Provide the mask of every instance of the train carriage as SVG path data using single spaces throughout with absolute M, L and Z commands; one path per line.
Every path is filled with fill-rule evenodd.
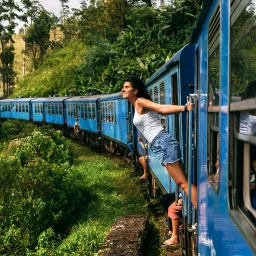
M 127 143 L 132 140 L 133 140 L 132 131 L 133 130 L 131 116 L 131 107 L 127 100 L 123 98 L 121 93 L 114 93 L 116 94 L 106 95 L 99 99 L 100 123 L 101 127 L 100 128 L 101 135 L 112 142 L 106 146 L 112 153 L 121 149 L 127 149 Z M 121 148 L 117 147 L 119 144 Z M 117 143 L 111 143 L 115 141 Z
M 97 133 L 98 131 L 98 99 L 102 96 L 98 95 L 94 95 L 90 96 L 78 96 L 72 97 L 66 100 L 65 99 L 65 104 L 67 120 L 67 126 L 70 127 L 74 127 L 75 122 L 78 122 L 79 128 L 82 130 L 90 132 Z
M 31 120 L 31 102 L 32 98 L 18 98 L 14 99 L 4 99 L 0 101 L 0 114 L 1 118 L 5 119 L 6 118 L 16 119 L 27 120 Z
M 98 144 L 99 132 L 100 126 L 98 101 L 101 95 L 93 95 L 89 96 L 78 96 L 72 97 L 64 101 L 66 112 L 66 121 L 67 127 L 72 128 L 77 125 L 81 135 L 84 142 L 88 144 L 94 145 Z
M 243 0 L 221 1 L 214 0 L 205 2 L 198 24 L 191 38 L 191 43 L 196 44 L 196 68 L 195 81 L 196 89 L 196 123 L 194 132 L 196 139 L 194 155 L 198 178 L 198 221 L 197 225 L 198 247 L 198 254 L 203 255 L 256 255 L 256 219 L 255 192 L 255 182 L 250 182 L 252 175 L 252 164 L 256 158 L 256 120 L 255 116 L 256 110 L 256 94 L 255 41 L 256 1 Z
M 64 106 L 63 104 L 64 100 L 68 98 L 69 97 L 49 97 L 47 98 L 38 98 L 34 99 L 31 101 L 32 109 L 32 118 L 33 122 L 44 122 L 52 124 L 60 125 L 64 125 L 65 123 Z

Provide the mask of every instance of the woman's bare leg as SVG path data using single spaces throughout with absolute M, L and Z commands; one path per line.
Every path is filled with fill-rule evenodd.
M 179 186 L 183 189 L 187 196 L 188 194 L 188 181 L 185 175 L 182 161 L 180 160 L 176 162 L 171 164 L 166 164 L 165 166 L 168 171 L 170 175 L 178 186 Z M 191 191 L 192 191 L 191 200 L 195 208 L 197 208 L 197 190 L 196 186 L 192 184 Z
M 179 242 L 179 219 L 172 219 L 172 234 L 171 238 L 170 238 L 162 243 L 165 245 L 169 245 L 178 244 Z

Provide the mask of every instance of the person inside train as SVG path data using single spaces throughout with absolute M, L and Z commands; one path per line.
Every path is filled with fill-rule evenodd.
M 251 164 L 250 177 L 250 189 L 254 189 L 256 186 L 256 160 L 253 160 Z
M 179 244 L 179 231 L 182 230 L 183 226 L 181 219 L 182 205 L 182 199 L 180 196 L 178 200 L 173 202 L 168 208 L 168 216 L 171 220 L 172 226 L 172 230 L 167 234 L 171 237 L 169 239 L 165 240 L 162 244 L 162 246 L 169 246 L 177 244 Z
M 250 182 L 250 193 L 251 203 L 252 207 L 256 210 L 256 160 L 253 160 L 251 165 Z
M 147 163 L 148 159 L 147 150 L 148 144 L 143 142 L 143 141 L 142 137 L 139 137 L 138 140 L 141 146 L 142 150 L 142 154 L 139 158 L 139 162 L 143 169 L 143 174 L 140 178 L 140 181 L 144 181 L 147 180 L 148 176 L 148 165 Z
M 79 134 L 79 126 L 77 120 L 74 125 L 74 135 L 76 138 Z
M 240 133 L 248 135 L 255 135 L 256 133 L 256 110 L 250 110 L 248 111 L 240 112 L 240 116 L 239 131 Z M 242 100 L 250 99 L 251 98 L 256 97 L 256 80 L 252 81 L 251 81 L 246 88 L 242 96 Z
M 132 139 L 132 134 L 130 131 L 128 135 L 127 146 L 129 152 L 128 155 L 128 157 L 132 158 L 134 154 L 133 144 Z
M 165 131 L 162 125 L 158 114 L 171 114 L 189 111 L 193 110 L 194 106 L 191 102 L 184 105 L 165 105 L 156 103 L 152 101 L 150 96 L 147 91 L 144 82 L 140 79 L 136 77 L 127 77 L 124 82 L 122 90 L 122 94 L 123 98 L 128 100 L 133 106 L 135 110 L 133 121 L 134 124 L 148 142 L 151 150 L 156 154 L 161 164 L 166 167 L 167 171 L 173 179 L 184 191 L 188 196 L 188 181 L 185 174 L 179 145 L 176 139 L 171 135 Z M 195 208 L 197 208 L 197 190 L 196 186 L 192 184 L 191 190 L 192 192 L 191 201 Z

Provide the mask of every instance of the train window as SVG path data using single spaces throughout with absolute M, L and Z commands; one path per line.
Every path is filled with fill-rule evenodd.
M 93 120 L 96 120 L 96 104 L 93 103 L 92 106 L 92 116 Z
M 56 104 L 52 103 L 48 105 L 50 105 L 50 114 L 53 115 L 54 113 L 55 105 Z
M 165 95 L 165 84 L 163 80 L 160 84 L 160 104 L 166 104 Z M 165 130 L 167 130 L 168 126 L 167 128 L 167 120 L 168 120 L 166 115 L 160 115 L 161 122 Z
M 158 102 L 158 86 L 157 84 L 154 88 L 154 96 L 153 100 L 154 102 Z
M 247 222 L 253 223 L 256 229 L 256 185 L 255 181 L 256 169 L 256 66 L 255 57 L 256 49 L 255 40 L 256 32 L 255 28 L 256 18 L 256 0 L 252 1 L 238 1 L 236 0 L 231 3 L 231 65 L 230 104 L 230 144 L 229 177 L 229 188 L 230 206 L 234 209 L 238 209 L 243 212 L 244 219 L 240 219 L 238 224 L 243 229 Z M 247 227 L 246 231 L 248 235 L 250 231 Z
M 178 97 L 178 80 L 177 73 L 175 73 L 171 76 L 172 90 L 172 103 L 173 105 L 177 105 L 179 104 Z M 180 141 L 179 124 L 179 114 L 175 114 L 174 116 L 173 114 L 174 121 L 173 123 L 174 135 L 177 140 Z
M 84 104 L 84 108 L 83 106 L 84 110 L 84 118 L 86 121 L 87 117 L 87 104 Z
M 160 83 L 160 104 L 165 104 L 165 85 L 164 81 Z
M 103 108 L 104 114 L 104 120 L 106 123 L 107 119 L 107 104 L 105 101 L 104 106 L 104 110 Z
M 100 103 L 99 106 L 100 111 L 99 109 L 100 113 L 100 119 L 102 122 L 103 118 L 103 105 L 102 107 L 103 103 Z
M 59 115 L 63 115 L 63 113 L 62 104 L 59 104 Z
M 54 105 L 54 113 L 55 115 L 59 115 L 59 105 L 60 104 L 56 103 Z
M 76 105 L 74 102 L 72 105 L 72 117 L 77 117 L 76 112 Z
M 115 123 L 116 115 L 115 106 L 115 102 L 112 101 L 107 103 L 107 107 L 106 112 L 107 110 L 106 118 L 106 122 L 108 122 Z
M 85 114 L 84 108 L 84 104 L 80 104 L 80 118 L 84 119 L 84 112 Z
M 112 123 L 115 123 L 116 121 L 116 104 L 117 103 L 113 102 L 112 107 Z
M 58 105 L 56 103 L 52 103 L 52 114 L 54 115 L 58 115 Z
M 152 100 L 153 100 L 153 90 L 151 88 L 149 91 L 149 94 Z
M 220 10 L 219 6 L 218 6 L 209 25 L 208 44 L 208 83 L 208 119 L 207 142 L 207 168 L 208 180 L 216 192 L 218 192 L 219 188 L 220 175 L 219 170 L 219 150 L 220 146 L 219 139 L 219 101 L 220 79 Z
M 91 103 L 87 104 L 87 118 L 90 119 L 91 119 L 91 104 L 89 104 Z
M 233 12 L 231 21 L 232 25 L 231 32 L 231 45 L 232 55 L 231 60 L 232 70 L 231 79 L 232 85 L 231 90 L 232 96 L 231 101 L 235 101 L 241 99 L 245 86 L 251 81 L 256 81 L 256 68 L 255 55 L 256 49 L 255 40 L 256 32 L 255 27 L 256 15 L 255 17 L 256 9 L 256 1 L 250 1 L 244 1 L 239 5 L 235 3 L 240 1 L 234 1 L 231 7 Z

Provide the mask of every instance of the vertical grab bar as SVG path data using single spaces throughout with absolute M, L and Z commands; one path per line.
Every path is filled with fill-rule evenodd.
M 187 162 L 188 186 L 189 184 L 188 191 L 188 224 L 191 225 L 192 225 L 192 214 L 191 207 L 192 209 L 191 202 L 191 198 L 192 194 L 191 185 L 193 181 L 193 161 L 192 157 L 193 155 L 192 133 L 192 122 L 193 124 L 192 115 L 192 111 L 189 111 L 187 114 L 187 125 L 188 130 L 187 137 Z M 191 97 L 187 97 L 187 101 L 192 102 Z

